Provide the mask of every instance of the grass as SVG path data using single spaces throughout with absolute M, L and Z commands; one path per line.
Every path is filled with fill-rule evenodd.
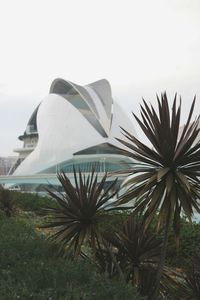
M 18 216 L 7 218 L 1 214 L 0 219 L 0 300 L 28 299 L 43 300 L 62 300 L 66 299 L 73 300 L 100 300 L 105 299 L 112 300 L 132 300 L 137 300 L 142 299 L 136 292 L 133 287 L 125 285 L 120 282 L 110 281 L 104 276 L 99 275 L 95 270 L 94 266 L 82 260 L 71 261 L 58 256 L 58 249 L 53 245 L 48 242 L 43 234 L 35 230 L 35 221 L 33 217 L 29 216 Z

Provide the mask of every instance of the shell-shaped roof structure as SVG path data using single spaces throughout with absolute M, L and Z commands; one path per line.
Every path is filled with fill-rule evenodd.
M 83 171 L 88 172 L 93 168 L 100 172 L 119 169 L 128 159 L 120 155 L 117 150 L 113 150 L 112 144 L 122 147 L 116 139 L 116 137 L 123 138 L 121 133 L 120 126 L 135 134 L 133 125 L 116 101 L 113 101 L 111 89 L 109 82 L 103 79 L 87 85 L 81 86 L 59 78 L 54 80 L 51 85 L 49 95 L 45 97 L 32 114 L 23 136 L 18 137 L 22 140 L 34 133 L 38 136 L 37 144 L 34 149 L 20 164 L 15 170 L 14 175 L 27 175 L 41 173 L 54 173 L 60 170 L 71 172 L 74 165 Z

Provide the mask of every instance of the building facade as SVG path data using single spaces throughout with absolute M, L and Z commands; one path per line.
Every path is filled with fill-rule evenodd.
M 7 175 L 14 164 L 17 158 L 16 156 L 10 156 L 6 157 L 0 157 L 0 176 L 3 175 Z
M 125 169 L 133 163 L 130 159 L 120 154 L 113 146 L 123 147 L 116 138 L 123 138 L 121 131 L 120 126 L 131 132 L 135 135 L 135 131 L 133 125 L 121 108 L 117 102 L 113 101 L 111 89 L 109 82 L 104 79 L 85 86 L 81 86 L 62 79 L 55 79 L 51 85 L 49 95 L 40 103 L 31 116 L 24 133 L 19 138 L 23 143 L 23 147 L 15 150 L 18 154 L 18 159 L 10 174 L 17 176 L 22 176 L 38 174 L 55 174 L 61 170 L 67 173 L 72 173 L 74 167 L 78 170 L 88 173 L 94 170 L 99 173 L 116 171 Z

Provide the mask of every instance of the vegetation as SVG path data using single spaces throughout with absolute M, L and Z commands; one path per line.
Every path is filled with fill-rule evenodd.
M 163 228 L 163 243 L 157 277 L 154 299 L 158 299 L 158 293 L 162 271 L 165 261 L 169 231 L 172 222 L 176 237 L 177 247 L 179 243 L 180 227 L 180 215 L 182 210 L 191 222 L 192 215 L 194 211 L 200 212 L 200 201 L 199 203 L 200 191 L 199 179 L 200 171 L 200 143 L 195 143 L 198 134 L 199 116 L 195 121 L 191 122 L 195 101 L 193 101 L 186 123 L 181 133 L 180 132 L 181 104 L 176 105 L 176 95 L 173 104 L 171 114 L 166 93 L 161 95 L 161 101 L 158 97 L 158 112 L 144 101 L 141 107 L 141 114 L 142 120 L 134 115 L 142 130 L 153 146 L 148 147 L 130 133 L 123 129 L 124 135 L 128 141 L 118 140 L 129 150 L 121 150 L 121 153 L 134 159 L 140 163 L 129 172 L 132 176 L 127 180 L 126 185 L 129 189 L 122 197 L 121 203 L 125 203 L 131 200 L 135 199 L 135 212 L 140 211 L 144 212 L 144 217 L 147 228 L 158 212 L 158 230 Z
M 50 237 L 56 242 L 60 244 L 62 249 L 66 251 L 72 250 L 75 256 L 80 255 L 82 246 L 88 239 L 93 252 L 97 248 L 102 238 L 101 234 L 103 225 L 109 218 L 108 212 L 113 210 L 113 206 L 117 203 L 117 200 L 111 203 L 109 202 L 117 193 L 116 189 L 113 191 L 117 180 L 109 184 L 105 189 L 107 175 L 105 174 L 100 182 L 98 182 L 98 178 L 94 171 L 87 177 L 79 171 L 77 174 L 74 169 L 74 174 L 75 188 L 64 173 L 58 174 L 58 177 L 64 189 L 64 194 L 59 195 L 51 191 L 49 193 L 57 202 L 59 206 L 58 208 L 47 208 L 47 212 L 52 216 L 53 220 L 44 227 L 58 227 L 58 230 Z
M 89 249 L 90 243 L 83 247 L 83 251 L 76 261 L 72 261 L 69 256 L 65 259 L 60 257 L 57 245 L 47 242 L 46 237 L 52 232 L 37 228 L 46 221 L 40 210 L 41 204 L 46 205 L 58 206 L 53 199 L 35 196 L 36 202 L 32 205 L 33 195 L 23 194 L 17 193 L 18 201 L 15 201 L 15 211 L 13 217 L 7 218 L 4 212 L 0 213 L 0 245 L 1 249 L 0 258 L 1 271 L 0 282 L 2 299 L 44 299 L 48 297 L 54 299 L 93 299 L 95 293 L 95 298 L 116 299 L 141 299 L 138 292 L 142 295 L 148 295 L 146 299 L 151 299 L 152 285 L 155 281 L 156 271 L 155 267 L 159 257 L 161 242 L 161 235 L 156 234 L 153 225 L 144 231 L 144 223 L 140 216 L 136 218 L 129 212 L 109 213 L 109 223 L 104 225 L 104 243 L 96 250 L 95 259 L 91 256 Z M 198 259 L 191 259 L 200 247 L 200 223 L 191 225 L 182 218 L 181 222 L 182 230 L 180 234 L 180 247 L 178 253 L 174 245 L 173 231 L 170 232 L 167 256 L 168 267 L 164 268 L 165 275 L 162 280 L 161 294 L 163 300 L 169 293 L 172 299 L 191 299 L 199 299 L 195 293 L 199 283 L 198 272 Z M 118 262 L 120 269 L 123 273 L 125 281 L 121 281 L 116 263 Z M 111 249 L 115 259 L 109 254 Z M 173 280 L 175 275 L 181 280 Z M 11 196 L 17 192 L 10 192 Z M 173 272 L 179 269 L 179 273 Z M 23 281 L 23 289 L 21 283 Z
M 197 252 L 193 254 L 188 263 L 188 265 L 185 270 L 185 283 L 188 295 L 189 295 L 188 298 L 189 299 L 193 300 L 200 299 L 200 256 L 199 252 Z
M 123 129 L 127 141 L 119 140 L 128 150 L 120 149 L 121 153 L 140 162 L 126 173 L 131 176 L 125 181 L 126 192 L 117 200 L 116 180 L 110 183 L 106 173 L 99 182 L 97 174 L 93 171 L 89 176 L 74 170 L 74 185 L 64 173 L 57 174 L 64 192 L 60 193 L 48 190 L 50 197 L 39 197 L 38 195 L 0 190 L 0 277 L 1 299 L 54 299 L 85 300 L 100 299 L 155 300 L 159 299 L 182 300 L 196 300 L 200 298 L 200 259 L 199 255 L 200 245 L 200 224 L 192 223 L 191 217 L 194 211 L 200 212 L 200 187 L 199 183 L 200 167 L 200 142 L 196 143 L 198 132 L 199 117 L 191 123 L 195 100 L 192 104 L 187 121 L 181 133 L 179 128 L 181 109 L 181 104 L 177 108 L 175 96 L 171 114 L 166 94 L 163 94 L 158 102 L 158 112 L 144 101 L 141 111 L 142 120 L 135 118 L 154 147 L 147 147 L 130 133 Z M 131 208 L 123 206 L 130 201 L 134 203 Z M 183 212 L 190 223 L 181 217 Z
M 96 257 L 97 261 L 102 271 L 107 272 L 111 278 L 117 276 L 117 270 L 109 254 L 108 247 L 109 246 L 115 257 L 115 261 L 117 261 L 125 277 L 126 282 L 131 284 L 136 287 L 140 294 L 147 297 L 146 299 L 152 299 L 153 295 L 153 290 L 156 280 L 156 272 L 161 250 L 162 242 L 161 238 L 150 230 L 145 230 L 143 220 L 131 214 L 122 226 L 121 230 L 117 230 L 114 232 L 106 232 L 104 237 L 106 241 L 107 247 L 103 247 L 97 250 Z M 170 276 L 174 273 L 170 268 L 165 267 L 161 283 L 160 294 L 164 296 L 173 293 L 178 287 L 178 283 Z
M 1 250 L 0 255 L 0 291 L 1 289 L 0 299 L 4 300 L 19 299 L 28 300 L 26 299 L 43 300 L 49 299 L 56 300 L 79 300 L 84 299 L 91 300 L 95 299 L 99 300 L 106 299 L 121 300 L 122 298 L 128 300 L 143 300 L 133 287 L 125 284 L 116 280 L 109 280 L 104 276 L 97 273 L 94 266 L 80 258 L 75 262 L 63 258 L 58 256 L 58 250 L 56 246 L 47 241 L 43 232 L 36 230 L 31 216 L 26 215 L 7 218 L 1 215 L 0 222 L 0 246 Z
M 121 229 L 119 225 L 115 227 L 109 226 L 113 223 L 106 222 L 111 218 L 115 218 L 119 216 L 112 211 L 119 211 L 123 209 L 118 205 L 119 201 L 115 200 L 108 202 L 117 193 L 112 191 L 115 183 L 107 185 L 107 175 L 105 174 L 102 180 L 98 184 L 97 175 L 93 173 L 87 177 L 79 171 L 77 174 L 74 170 L 74 174 L 75 188 L 65 174 L 59 174 L 58 177 L 64 189 L 64 194 L 49 192 L 51 196 L 57 201 L 59 208 L 47 208 L 47 212 L 50 216 L 49 220 L 50 222 L 42 228 L 54 228 L 50 238 L 59 245 L 65 255 L 68 254 L 72 258 L 80 256 L 86 258 L 91 263 L 97 265 L 100 272 L 110 278 L 115 278 L 125 283 L 131 283 L 142 296 L 147 296 L 147 299 L 153 299 L 154 287 L 156 283 L 157 267 L 159 260 L 162 242 L 160 237 L 146 228 L 146 223 L 144 217 L 131 214 L 126 214 L 126 221 L 122 217 Z M 163 296 L 172 294 L 178 288 L 178 283 L 172 277 L 173 271 L 169 268 L 163 266 L 164 272 L 159 289 L 159 294 Z
M 43 208 L 47 206 L 56 207 L 57 207 L 57 203 L 50 198 L 51 197 L 43 196 L 39 196 L 38 194 L 34 193 L 23 193 L 16 191 L 10 191 L 11 198 L 13 199 L 14 205 L 16 205 L 18 209 L 20 209 L 24 211 L 30 211 L 41 215 L 45 212 L 43 212 Z
M 12 214 L 14 210 L 14 202 L 12 197 L 11 196 L 10 192 L 2 187 L 0 187 L 0 210 L 2 210 L 8 218 L 9 217 L 12 215 Z
M 167 261 L 170 266 L 175 268 L 184 268 L 188 266 L 188 260 L 189 262 L 191 258 L 200 248 L 200 223 L 197 223 L 193 222 L 193 224 L 188 223 L 185 218 L 182 218 L 181 221 L 180 243 L 178 250 L 177 248 L 176 250 L 176 246 L 174 242 L 174 234 L 171 229 L 169 236 L 169 241 L 167 251 Z

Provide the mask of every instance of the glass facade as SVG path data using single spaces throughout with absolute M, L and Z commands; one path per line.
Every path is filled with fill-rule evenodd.
M 94 170 L 94 171 L 99 173 L 108 172 L 113 172 L 123 170 L 125 170 L 131 167 L 132 163 L 128 158 L 110 157 L 95 157 L 93 158 L 89 157 L 91 158 L 86 160 L 82 158 L 77 159 L 73 159 L 53 166 L 39 173 L 48 174 L 53 174 L 62 171 L 66 173 L 73 173 L 73 172 L 74 167 L 76 171 L 80 171 L 88 173 Z

